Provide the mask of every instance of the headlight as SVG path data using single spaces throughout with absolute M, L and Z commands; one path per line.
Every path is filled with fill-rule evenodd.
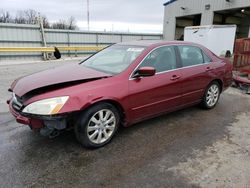
M 67 101 L 69 97 L 67 96 L 62 96 L 64 97 L 59 97 L 46 99 L 38 101 L 35 102 L 30 104 L 23 109 L 24 114 L 25 113 L 41 115 L 50 115 L 57 114 L 61 109 Z

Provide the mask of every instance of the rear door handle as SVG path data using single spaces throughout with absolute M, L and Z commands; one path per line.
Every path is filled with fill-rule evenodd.
M 177 80 L 181 78 L 181 76 L 175 75 L 174 75 L 169 79 L 172 80 Z

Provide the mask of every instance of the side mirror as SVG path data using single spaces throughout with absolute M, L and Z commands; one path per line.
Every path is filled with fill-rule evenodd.
M 156 72 L 155 68 L 151 67 L 142 67 L 138 69 L 134 74 L 133 78 L 144 77 L 154 76 Z

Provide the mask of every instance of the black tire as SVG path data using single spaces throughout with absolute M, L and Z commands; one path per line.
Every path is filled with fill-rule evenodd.
M 214 81 L 210 83 L 207 88 L 202 99 L 201 106 L 206 109 L 210 109 L 214 108 L 217 104 L 219 100 L 221 91 L 221 87 L 219 83 L 216 81 Z M 218 88 L 218 97 L 217 97 L 215 102 L 210 104 L 209 105 L 208 98 L 209 92 L 212 87 L 217 88 Z
M 98 148 L 103 146 L 109 143 L 110 142 L 117 131 L 118 127 L 120 123 L 120 116 L 118 110 L 112 104 L 106 103 L 99 103 L 95 105 L 94 105 L 83 112 L 79 115 L 79 118 L 75 126 L 75 134 L 77 139 L 82 145 L 83 146 L 87 148 Z M 114 127 L 114 129 L 109 138 L 105 141 L 101 143 L 93 143 L 89 137 L 88 127 L 90 127 L 89 124 L 94 122 L 91 122 L 91 118 L 97 113 L 103 110 L 105 111 L 106 110 L 110 111 L 114 114 L 112 114 L 115 119 L 115 124 L 113 121 Z M 104 136 L 104 132 L 102 135 Z

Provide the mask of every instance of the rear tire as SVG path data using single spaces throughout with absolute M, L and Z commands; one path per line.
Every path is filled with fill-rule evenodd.
M 215 107 L 218 102 L 220 95 L 221 92 L 220 85 L 217 81 L 214 81 L 210 83 L 206 90 L 201 103 L 202 107 L 206 109 L 211 109 Z
M 85 147 L 88 148 L 98 148 L 103 146 L 109 143 L 110 142 L 117 131 L 118 127 L 120 123 L 120 116 L 118 110 L 112 105 L 108 103 L 99 103 L 89 108 L 81 114 L 80 115 L 77 123 L 75 127 L 75 132 L 77 140 Z

